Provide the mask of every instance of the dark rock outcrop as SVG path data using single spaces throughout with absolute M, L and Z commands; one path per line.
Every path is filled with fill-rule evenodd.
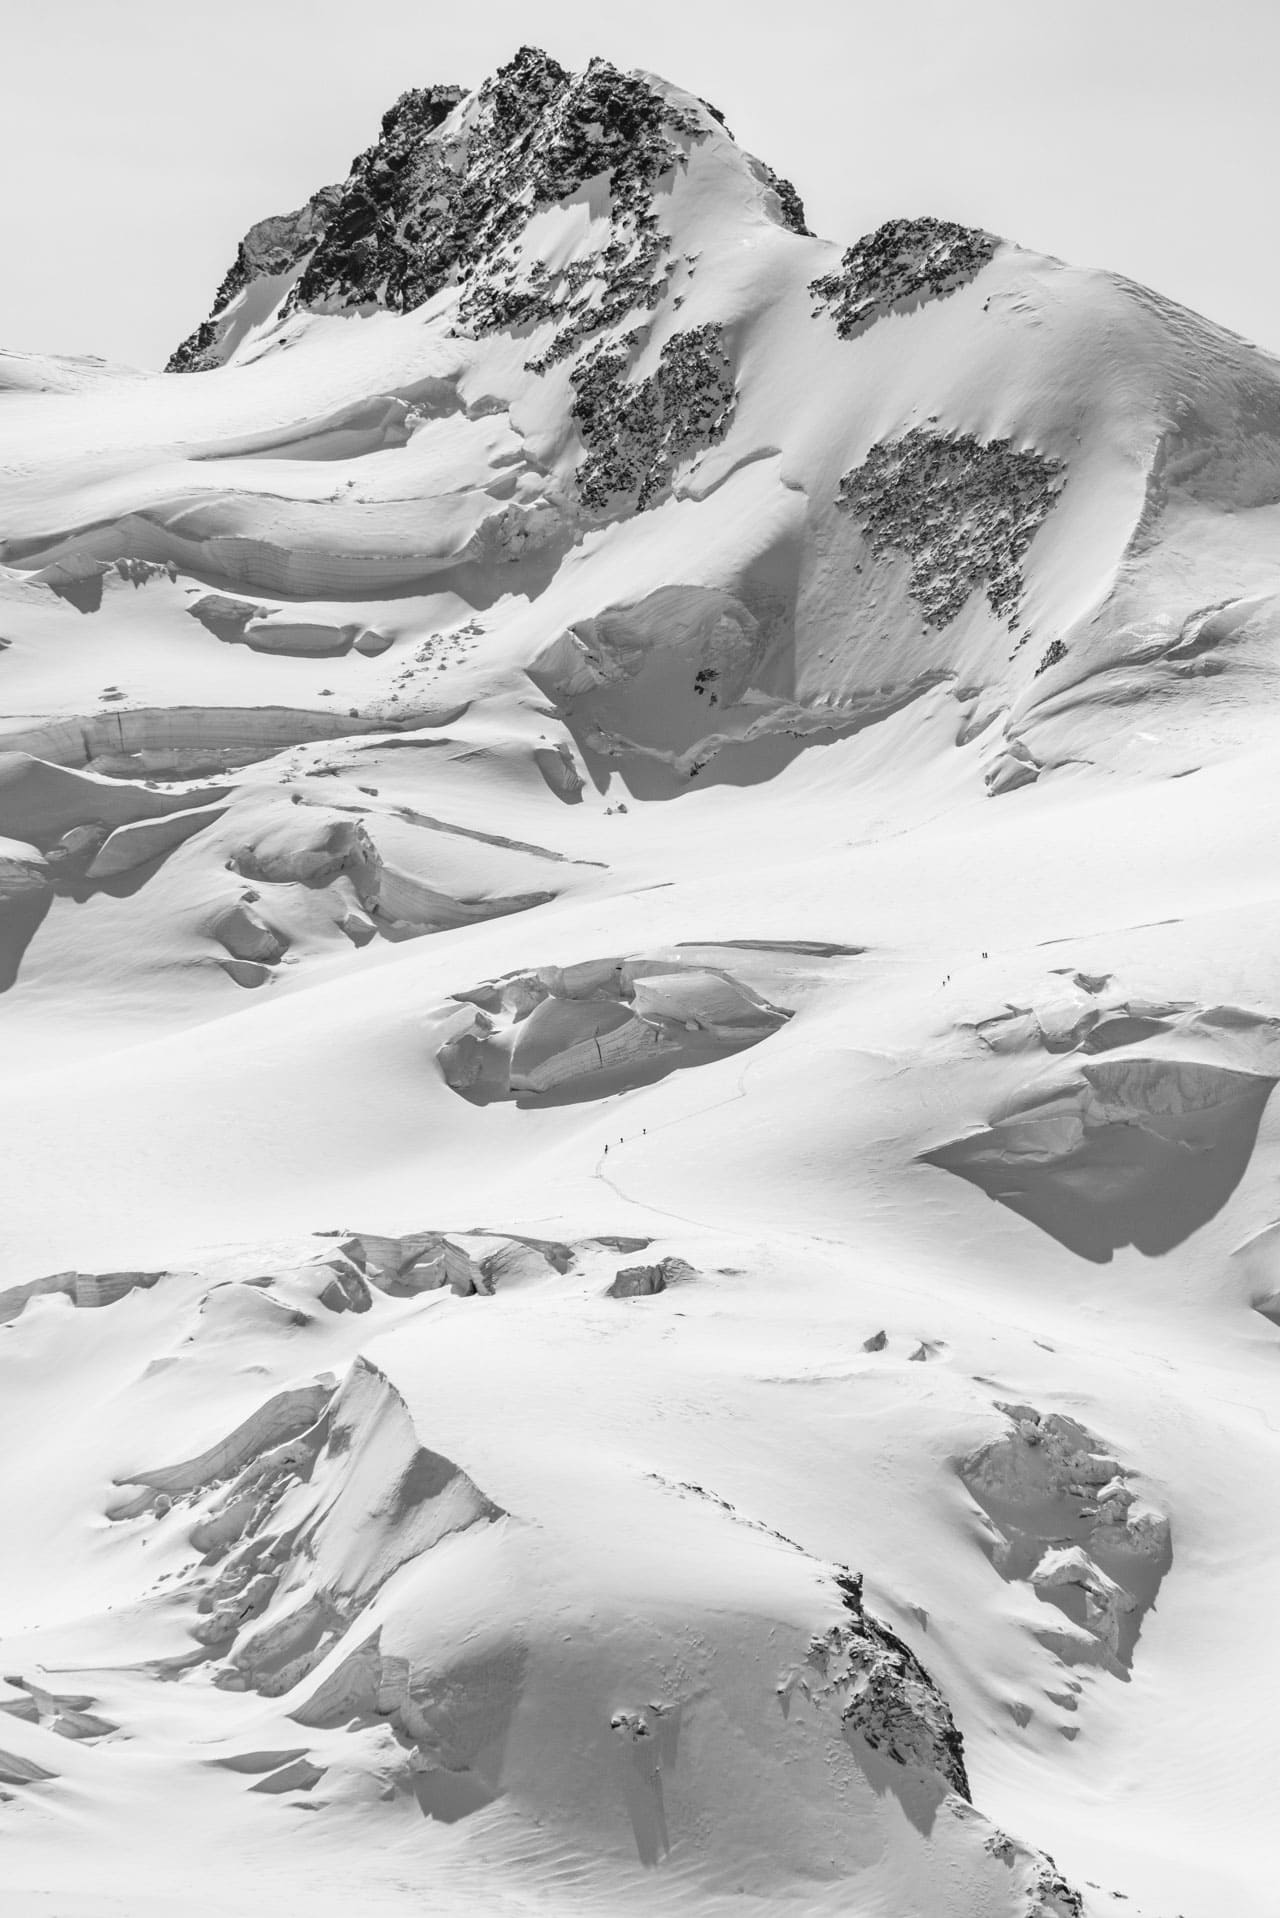
M 661 1264 L 651 1265 L 638 1265 L 619 1269 L 607 1290 L 607 1296 L 614 1298 L 628 1298 L 652 1296 L 666 1290 L 666 1280 Z
M 646 79 L 595 58 L 582 73 L 571 73 L 537 48 L 525 47 L 472 95 L 453 85 L 408 90 L 384 116 L 377 142 L 355 158 L 345 182 L 322 190 L 298 212 L 269 219 L 250 230 L 218 292 L 211 315 L 172 355 L 168 371 L 192 371 L 216 365 L 226 356 L 220 317 L 252 281 L 297 270 L 292 286 L 281 284 L 282 312 L 363 307 L 409 313 L 451 285 L 459 289 L 458 323 L 475 334 L 555 324 L 556 333 L 530 367 L 544 372 L 604 330 L 653 311 L 679 269 L 655 212 L 654 196 L 722 122 L 714 109 L 676 103 Z M 554 267 L 523 254 L 522 237 L 535 214 L 591 189 L 608 221 L 602 242 Z M 797 190 L 763 162 L 743 156 L 763 188 L 767 215 L 795 233 L 808 233 Z
M 837 504 L 857 517 L 873 554 L 904 553 L 911 562 L 909 592 L 922 608 L 927 626 L 942 627 L 957 619 L 973 591 L 983 590 L 993 613 L 1016 627 L 1023 588 L 1021 561 L 1065 484 L 1065 465 L 1033 450 L 1015 450 L 1008 439 L 981 441 L 969 435 L 937 433 L 914 427 L 899 439 L 875 444 L 862 464 L 842 477 Z
M 683 158 L 675 136 L 698 137 L 703 131 L 696 121 L 675 111 L 649 84 L 598 59 L 576 77 L 538 49 L 526 47 L 481 88 L 447 133 L 437 133 L 464 96 L 455 88 L 430 88 L 407 93 L 385 117 L 379 142 L 355 161 L 325 236 L 295 292 L 295 305 L 371 302 L 398 311 L 413 310 L 455 277 L 466 281 L 485 257 L 520 234 L 538 209 L 564 199 L 604 173 L 616 206 L 646 202 L 655 179 Z
M 829 310 L 841 338 L 852 339 L 889 312 L 909 310 L 928 299 L 943 297 L 971 281 L 990 261 L 1001 241 L 994 234 L 925 216 L 918 219 L 888 221 L 845 251 L 839 271 L 811 282 L 810 291 L 821 303 L 816 311 Z
M 811 1639 L 804 1666 L 789 1674 L 777 1688 L 785 1705 L 796 1690 L 818 1706 L 835 1705 L 846 1737 L 859 1737 L 870 1749 L 900 1766 L 932 1775 L 943 1787 L 971 1803 L 971 1793 L 963 1756 L 963 1740 L 944 1697 L 911 1650 L 890 1628 L 864 1610 L 861 1576 L 844 1572 L 836 1576 L 848 1619 Z
M 669 1256 L 654 1264 L 619 1268 L 605 1295 L 612 1298 L 630 1298 L 654 1296 L 671 1286 L 696 1277 L 696 1270 L 686 1261 L 676 1256 Z
M 517 328 L 555 319 L 562 328 L 542 359 L 545 366 L 577 349 L 589 334 L 656 303 L 673 273 L 651 204 L 658 180 L 687 163 L 689 150 L 712 130 L 700 113 L 679 108 L 645 80 L 597 59 L 575 76 L 538 49 L 524 47 L 472 96 L 451 85 L 409 90 L 384 116 L 378 141 L 354 160 L 347 181 L 318 195 L 299 213 L 264 222 L 247 236 L 217 295 L 212 317 L 173 354 L 170 371 L 193 370 L 219 362 L 217 318 L 251 279 L 305 262 L 283 310 L 379 306 L 398 312 L 412 311 L 449 285 L 461 286 L 460 320 L 478 332 Z M 610 231 L 604 248 L 554 271 L 519 257 L 522 234 L 538 210 L 563 201 L 603 178 L 607 187 Z M 803 212 L 793 188 L 763 169 L 775 193 L 780 221 L 803 230 Z
M 804 237 L 812 237 L 811 229 L 807 226 L 805 210 L 800 194 L 790 180 L 777 174 L 765 161 L 752 159 L 752 166 L 777 198 L 781 222 L 788 230 Z
M 236 296 L 257 279 L 284 275 L 312 252 L 321 241 L 343 191 L 337 185 L 323 188 L 296 211 L 266 218 L 251 228 L 239 245 L 235 259 L 218 289 L 210 315 L 174 352 L 164 370 L 171 372 L 202 371 L 220 363 L 217 321 Z
M 722 327 L 709 324 L 674 336 L 663 346 L 656 371 L 645 381 L 628 382 L 626 353 L 600 346 L 573 371 L 573 416 L 587 450 L 578 472 L 578 491 L 584 505 L 594 511 L 643 510 L 667 492 L 676 468 L 685 459 L 723 439 L 732 420 L 736 392 Z

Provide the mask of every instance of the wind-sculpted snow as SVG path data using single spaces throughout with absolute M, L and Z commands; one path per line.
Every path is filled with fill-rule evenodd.
M 107 836 L 86 868 L 85 876 L 89 881 L 111 878 L 162 857 L 222 817 L 226 807 L 218 804 L 206 807 L 190 807 L 157 819 L 141 821 L 118 827 Z
M 336 1398 L 302 1408 L 312 1415 L 269 1446 L 259 1446 L 252 1462 L 201 1510 L 191 1540 L 205 1551 L 211 1576 L 197 1575 L 201 1622 L 195 1633 L 220 1662 L 214 1681 L 233 1691 L 250 1686 L 274 1697 L 291 1691 L 327 1660 L 381 1586 L 403 1565 L 452 1534 L 502 1516 L 455 1465 L 418 1445 L 405 1406 L 378 1370 L 359 1360 Z M 344 1669 L 342 1663 L 297 1714 L 305 1722 L 321 1722 Z
M 33 1299 L 59 1295 L 65 1296 L 77 1308 L 96 1308 L 114 1303 L 137 1289 L 148 1289 L 169 1275 L 162 1272 L 127 1271 L 95 1274 L 86 1274 L 70 1271 L 45 1276 L 0 1292 L 0 1323 L 5 1323 L 17 1317 Z
M 198 1791 L 213 1769 L 230 1792 L 313 1810 L 322 1848 L 357 1806 L 371 1836 L 396 1832 L 400 1810 L 465 1836 L 543 1829 L 557 1846 L 592 1847 L 611 1873 L 685 1859 L 684 1884 L 703 1897 L 749 1860 L 768 1901 L 813 1889 L 811 1849 L 821 1830 L 841 1889 L 876 1882 L 872 1860 L 887 1847 L 910 1911 L 958 1908 L 1009 1917 L 1082 1914 L 1086 1907 L 1045 1855 L 1011 1838 L 975 1806 L 958 1720 L 930 1665 L 863 1595 L 862 1575 L 826 1564 L 689 1472 L 697 1447 L 675 1478 L 532 1436 L 513 1451 L 503 1433 L 462 1435 L 450 1381 L 465 1328 L 474 1326 L 505 1378 L 529 1382 L 528 1334 L 540 1315 L 614 1324 L 673 1326 L 724 1280 L 668 1250 L 653 1267 L 660 1284 L 602 1286 L 619 1255 L 646 1243 L 610 1234 L 572 1244 L 496 1231 L 334 1234 L 285 1270 L 241 1254 L 238 1279 L 155 1273 L 128 1325 L 128 1386 L 106 1410 L 99 1442 L 115 1484 L 99 1493 L 115 1560 L 135 1565 L 136 1586 L 116 1617 L 96 1620 L 96 1669 L 74 1697 L 34 1665 L 31 1640 L 0 1701 L 11 1723 L 2 1777 L 32 1816 L 67 1767 L 57 1748 L 82 1743 L 100 1755 L 101 1779 L 124 1777 L 158 1692 L 174 1726 L 196 1714 L 201 1733 L 168 1732 L 166 1766 Z M 194 1444 L 148 1453 L 138 1411 L 196 1365 L 207 1389 L 179 1415 Z M 93 1361 L 55 1313 L 59 1295 L 34 1292 L 15 1329 L 37 1343 L 54 1327 L 74 1373 Z M 1136 1521 L 1120 1484 L 1102 1490 L 1091 1550 L 1102 1553 L 1104 1524 Z M 609 1399 L 587 1373 L 568 1424 L 589 1431 Z M 978 1489 L 995 1480 L 993 1447 L 962 1469 Z M 636 1525 L 616 1524 L 618 1498 L 639 1502 Z M 318 1375 L 297 1369 L 321 1350 L 338 1362 Z M 237 1348 L 257 1354 L 252 1378 L 238 1378 Z M 127 1671 L 104 1647 L 125 1632 Z M 585 1549 L 596 1565 L 585 1590 L 576 1570 Z M 233 1382 L 237 1417 L 216 1411 Z M 1049 1419 L 1044 1431 L 1088 1435 Z M 1068 1445 L 1063 1470 L 1084 1469 Z
M 1024 1002 L 1007 1002 L 1001 1011 L 975 1020 L 973 1030 L 983 1044 L 997 1054 L 1046 1052 L 1060 1055 L 1079 1050 L 1092 1054 L 1129 1047 L 1181 1028 L 1194 1032 L 1201 1009 L 1179 1002 L 1155 998 L 1131 989 L 1108 973 L 1091 974 L 1068 968 L 1056 972 L 1040 990 L 1026 995 Z M 1245 1014 L 1239 1023 L 1251 1023 Z
M 263 1404 L 248 1420 L 197 1457 L 171 1465 L 133 1468 L 127 1481 L 167 1495 L 189 1494 L 208 1485 L 235 1477 L 245 1464 L 311 1430 L 329 1402 L 333 1386 L 319 1383 L 281 1394 Z
M 48 883 L 48 863 L 35 846 L 10 838 L 0 840 L 0 898 L 14 899 L 31 892 L 39 892 Z
M 1172 1562 L 1169 1519 L 1130 1488 L 1127 1469 L 1086 1429 L 1062 1413 L 1043 1414 L 1025 1404 L 1000 1406 L 1011 1424 L 1008 1432 L 960 1462 L 958 1469 L 966 1486 L 992 1522 L 991 1555 L 996 1570 L 1007 1580 L 1027 1580 L 1037 1597 L 1067 1614 L 1069 1629 L 1045 1627 L 1041 1634 L 1067 1664 L 1098 1658 L 1113 1672 L 1129 1669 L 1144 1614 L 1155 1603 L 1159 1587 Z
M 661 800 L 683 793 L 692 780 L 754 784 L 771 778 L 808 746 L 852 735 L 924 695 L 947 675 L 928 671 L 911 684 L 884 683 L 834 704 L 819 700 L 802 703 L 775 690 L 788 672 L 789 622 L 768 593 L 757 595 L 760 619 L 738 595 L 691 584 L 670 584 L 631 604 L 610 606 L 593 617 L 580 620 L 542 649 L 527 667 L 533 682 L 555 700 L 587 764 L 599 779 L 618 766 L 636 797 Z
M 443 821 L 410 819 L 406 833 L 399 817 L 386 823 L 402 827 L 395 837 L 403 863 L 384 857 L 377 843 L 383 832 L 368 821 L 314 804 L 260 807 L 252 839 L 232 846 L 224 866 L 241 877 L 268 889 L 302 886 L 330 893 L 347 934 L 347 902 L 369 917 L 371 927 L 389 937 L 408 937 L 532 909 L 556 897 L 552 889 L 507 894 L 482 885 L 467 898 L 432 880 L 457 870 L 456 860 L 444 867 L 431 857 L 433 835 L 452 831 Z M 253 926 L 258 916 L 251 911 L 262 893 L 246 894 L 218 920 L 213 932 L 225 945 L 227 925 Z M 495 839 L 494 846 L 533 854 L 533 859 L 487 859 L 492 870 L 538 871 L 547 856 L 537 848 L 524 848 Z M 487 860 L 478 846 L 462 862 L 478 882 Z M 288 942 L 273 934 L 278 959 Z M 263 954 L 238 950 L 236 958 L 262 958 Z
M 1000 240 L 989 233 L 926 217 L 918 220 L 890 220 L 845 251 L 838 271 L 811 282 L 810 291 L 834 319 L 841 339 L 854 339 L 885 314 L 910 311 L 925 300 L 941 298 L 974 279 L 993 258 Z
M 10 1719 L 45 1729 L 57 1736 L 79 1742 L 94 1742 L 110 1735 L 118 1729 L 112 1722 L 89 1709 L 96 1701 L 92 1693 L 76 1692 L 54 1692 L 15 1673 L 1 1682 L 4 1695 L 0 1695 L 0 1710 Z M 33 1783 L 41 1777 L 41 1770 L 29 1760 L 16 1762 L 22 1769 L 14 1773 L 15 1760 L 7 1753 L 0 1756 L 0 1781 L 11 1783 Z
M 1076 1077 L 1029 1087 L 1006 1102 L 985 1130 L 956 1140 L 925 1155 L 929 1162 L 967 1179 L 1087 1260 L 1104 1263 L 1129 1244 L 1149 1257 L 1161 1256 L 1198 1230 L 1224 1206 L 1245 1173 L 1275 1076 L 1191 1060 L 1127 1057 L 1084 1064 Z
M 544 907 L 599 862 L 577 861 L 553 848 L 479 830 L 403 804 L 379 804 L 376 790 L 354 781 L 290 790 L 270 774 L 223 787 L 189 784 L 168 792 L 138 776 L 145 770 L 178 771 L 260 759 L 253 747 L 208 752 L 184 743 L 172 748 L 174 714 L 149 731 L 146 714 L 131 714 L 138 727 L 116 735 L 120 753 L 91 755 L 92 773 L 13 752 L 0 764 L 0 825 L 12 829 L 0 843 L 0 978 L 9 985 L 48 941 L 51 909 L 64 902 L 116 897 L 147 919 L 143 889 L 154 889 L 165 939 L 182 929 L 187 963 L 214 964 L 239 987 L 258 987 L 286 977 L 322 939 L 340 949 L 414 938 Z M 218 738 L 218 715 L 202 714 L 190 738 L 209 727 Z M 229 715 L 232 734 L 255 715 Z M 287 725 L 289 714 L 262 715 L 263 722 Z M 144 944 L 136 959 L 145 973 L 149 955 Z M 567 762 L 552 754 L 552 769 L 559 775 Z
M 609 959 L 512 975 L 455 995 L 475 1008 L 467 1024 L 451 1032 L 437 1059 L 446 1082 L 470 1101 L 601 1098 L 663 1077 L 669 1072 L 727 1057 L 770 1036 L 790 1017 L 788 1010 L 768 1004 L 725 969 L 706 969 L 670 957 Z
M 482 602 L 534 581 L 538 553 L 548 558 L 564 547 L 564 528 L 557 510 L 544 502 L 497 504 L 484 492 L 439 501 L 434 522 L 424 527 L 419 500 L 352 498 L 349 488 L 322 498 L 284 496 L 263 473 L 256 486 L 160 494 L 142 509 L 95 523 L 59 527 L 33 539 L 9 542 L 0 551 L 6 561 L 45 570 L 70 554 L 105 572 L 107 563 L 170 560 L 189 576 L 237 593 L 266 593 L 283 599 L 358 600 L 469 586 Z M 698 441 L 671 432 L 659 438 L 653 457 L 659 464 L 670 440 L 686 454 Z
M 149 787 L 121 783 L 96 773 L 48 761 L 20 749 L 0 753 L 0 831 L 15 837 L 29 837 L 50 853 L 70 830 L 95 827 L 102 840 L 124 828 L 178 818 L 189 810 L 199 813 L 202 823 L 219 810 L 218 802 L 228 796 L 225 788 L 196 788 L 182 793 L 162 792 Z
M 1008 440 L 986 441 L 914 428 L 899 440 L 878 442 L 861 465 L 842 477 L 837 504 L 856 517 L 874 555 L 905 554 L 910 562 L 910 591 L 931 626 L 945 626 L 956 619 L 973 593 L 982 589 L 994 614 L 1016 628 L 1024 587 L 1022 563 L 1033 538 L 1055 504 L 1065 480 L 1065 465 L 1031 450 L 1015 450 Z
M 156 1694 L 205 1722 L 195 1741 L 169 1733 L 166 1763 L 194 1787 L 269 1798 L 316 1813 L 320 1840 L 357 1805 L 371 1835 L 394 1832 L 401 1811 L 466 1835 L 492 1847 L 496 1832 L 544 1829 L 558 1846 L 601 1845 L 613 1872 L 686 1855 L 685 1885 L 705 1897 L 748 1856 L 768 1898 L 812 1885 L 811 1834 L 824 1830 L 842 1882 L 876 1883 L 873 1859 L 887 1846 L 898 1878 L 927 1899 L 961 1884 L 967 1910 L 1022 1918 L 1027 1889 L 1054 1876 L 1044 1856 L 1010 1839 L 973 1805 L 957 1720 L 928 1666 L 864 1598 L 862 1575 L 826 1563 L 708 1486 L 599 1459 L 586 1472 L 555 1447 L 512 1475 L 510 1450 L 472 1441 L 489 1465 L 476 1470 L 432 1438 L 420 1367 L 477 1314 L 537 1315 L 567 1304 L 589 1319 L 619 1313 L 598 1282 L 627 1240 L 611 1235 L 573 1245 L 495 1233 L 363 1233 L 293 1267 L 230 1280 L 162 1274 L 131 1331 L 153 1362 L 106 1419 L 102 1444 L 117 1468 L 103 1504 L 111 1552 L 141 1580 L 118 1620 L 98 1619 L 98 1634 L 127 1631 L 134 1655 L 127 1672 L 102 1659 L 74 1695 L 25 1656 L 0 1693 L 7 1726 L 2 1780 L 34 1813 L 65 1770 L 58 1740 L 93 1747 L 104 1778 L 125 1777 Z M 258 1358 L 282 1385 L 241 1383 L 235 1422 L 200 1401 L 184 1407 L 181 1424 L 199 1442 L 175 1461 L 145 1454 L 135 1414 L 170 1368 L 191 1366 L 194 1342 L 214 1401 L 235 1373 L 229 1345 L 251 1325 Z M 378 1337 L 374 1324 L 397 1329 L 378 1356 L 349 1344 L 337 1370 L 299 1378 L 294 1355 L 323 1340 Z M 689 1300 L 707 1278 L 668 1252 L 644 1313 Z M 612 1523 L 613 1501 L 638 1491 L 644 1518 L 638 1529 Z M 606 1546 L 588 1590 L 579 1585 L 577 1556 L 592 1537 Z M 744 1791 L 759 1801 L 756 1836 L 738 1801 Z M 498 1499 L 484 1482 L 494 1473 L 518 1494 Z
M 0 734 L 6 754 L 20 754 L 76 770 L 83 769 L 113 782 L 116 792 L 137 791 L 124 783 L 134 778 L 185 781 L 263 761 L 298 743 L 346 738 L 359 734 L 398 730 L 395 715 L 380 719 L 285 707 L 178 707 L 132 708 L 118 712 L 6 724 Z M 405 717 L 424 726 L 448 723 L 457 713 L 457 708 L 429 708 Z M 186 797 L 159 794 L 148 812 L 177 812 L 193 802 Z

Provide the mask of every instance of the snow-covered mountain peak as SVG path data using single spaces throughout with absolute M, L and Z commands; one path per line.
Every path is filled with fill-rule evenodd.
M 838 245 L 808 233 L 795 192 L 735 145 L 718 111 L 660 79 L 523 51 L 481 88 L 406 92 L 343 182 L 250 229 L 205 323 L 163 372 L 0 355 L 0 1161 L 6 1169 L 0 1384 L 0 1835 L 19 1913 L 317 1917 L 532 1910 L 898 1918 L 1271 1918 L 1277 1733 L 1263 1618 L 1280 1529 L 1273 1398 L 1280 1281 L 1275 743 L 1280 714 L 1280 378 L 1273 359 L 1143 288 L 923 214 Z
M 264 222 L 250 231 L 218 293 L 211 318 L 173 353 L 170 371 L 202 370 L 230 359 L 243 337 L 243 313 L 253 305 L 261 328 L 265 292 L 280 313 L 366 307 L 410 313 L 450 285 L 461 288 L 460 323 L 483 330 L 527 324 L 555 312 L 581 317 L 589 303 L 597 309 L 591 330 L 661 295 L 671 233 L 660 224 L 656 203 L 669 195 L 674 176 L 710 136 L 733 146 L 717 111 L 648 74 L 626 74 L 599 58 L 574 75 L 538 49 L 526 47 L 471 95 L 448 85 L 409 90 L 384 116 L 378 141 L 355 159 L 346 182 L 321 191 L 299 213 Z M 586 196 L 597 228 L 591 244 L 551 261 L 522 245 L 534 216 Z M 767 187 L 769 214 L 799 233 L 807 230 L 796 190 L 758 162 L 739 156 L 751 179 Z

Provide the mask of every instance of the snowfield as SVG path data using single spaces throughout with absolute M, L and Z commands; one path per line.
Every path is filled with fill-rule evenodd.
M 741 1911 L 893 1918 L 1272 1918 L 1280 1675 L 1268 1607 L 1280 1573 L 1280 902 L 1274 741 L 1280 718 L 1280 362 L 1143 288 L 933 220 L 901 220 L 845 250 L 809 234 L 796 190 L 737 147 L 717 111 L 665 81 L 596 64 L 574 76 L 527 48 L 482 88 L 408 93 L 345 183 L 255 229 L 171 372 L 0 354 L 0 1001 L 5 1255 L 0 1277 L 0 1812 L 7 1908 L 22 1918 Z

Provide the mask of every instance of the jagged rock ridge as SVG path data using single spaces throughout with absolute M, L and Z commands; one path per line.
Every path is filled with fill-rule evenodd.
M 891 1629 L 864 1609 L 862 1577 L 845 1571 L 836 1577 L 849 1619 L 812 1638 L 804 1667 L 788 1675 L 777 1688 L 785 1703 L 796 1689 L 816 1704 L 834 1703 L 847 1735 L 856 1736 L 897 1765 L 922 1771 L 969 1803 L 972 1797 L 963 1754 L 963 1740 L 947 1703 L 918 1659 Z
M 698 115 L 680 110 L 644 80 L 597 58 L 577 76 L 537 49 L 524 47 L 471 97 L 451 85 L 410 90 L 384 115 L 379 141 L 356 158 L 346 181 L 317 195 L 301 213 L 263 222 L 250 231 L 219 291 L 211 319 L 178 348 L 168 364 L 171 371 L 195 370 L 219 363 L 213 321 L 252 278 L 306 261 L 287 298 L 286 311 L 365 305 L 409 312 L 455 281 L 462 286 L 461 320 L 480 331 L 520 327 L 557 313 L 567 324 L 543 359 L 549 366 L 589 335 L 638 307 L 653 306 L 663 289 L 663 236 L 651 202 L 658 179 L 686 163 L 689 150 L 713 131 Z M 610 234 L 599 255 L 573 261 L 557 272 L 519 261 L 519 239 L 539 209 L 564 202 L 602 177 L 608 186 Z M 799 195 L 762 162 L 751 162 L 774 198 L 779 224 L 807 233 Z

